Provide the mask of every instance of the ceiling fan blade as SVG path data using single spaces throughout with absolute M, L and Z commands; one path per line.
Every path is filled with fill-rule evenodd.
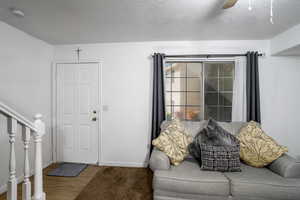
M 236 4 L 238 0 L 227 0 L 224 5 L 223 8 L 223 9 L 227 9 L 232 7 Z

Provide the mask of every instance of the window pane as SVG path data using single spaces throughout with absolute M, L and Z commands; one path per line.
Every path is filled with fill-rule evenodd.
M 230 93 L 220 93 L 219 96 L 219 105 L 230 106 L 232 106 L 232 95 L 234 94 Z
M 184 106 L 178 107 L 180 106 L 173 106 L 172 108 L 173 114 L 173 118 L 176 118 L 181 120 L 185 120 L 185 108 Z
M 171 87 L 172 91 L 186 91 L 186 80 L 188 79 L 184 78 L 172 78 L 171 85 L 172 89 Z
M 232 91 L 233 89 L 233 79 L 231 78 L 220 78 L 220 82 L 219 80 L 220 86 L 220 91 Z
M 234 63 L 224 63 L 219 65 L 220 69 L 219 67 L 220 72 L 220 76 L 231 76 L 232 78 L 234 71 Z
M 218 78 L 206 78 L 205 81 L 205 91 L 210 91 L 214 92 L 218 91 Z
M 188 78 L 187 81 L 187 91 L 202 91 L 202 79 L 200 78 Z
M 171 72 L 172 67 L 172 63 L 165 63 L 164 70 L 165 77 L 171 77 L 172 73 L 171 75 L 172 70 Z
M 184 63 L 173 63 L 172 66 L 172 74 L 173 72 L 172 76 L 175 77 L 186 77 L 186 65 L 188 64 Z
M 219 121 L 231 121 L 233 85 L 234 69 L 234 62 L 220 62 L 190 63 L 177 62 L 179 63 L 166 63 L 164 70 L 165 70 L 165 88 L 166 92 L 165 97 L 166 105 L 166 115 L 167 119 L 178 118 L 182 120 L 193 120 L 197 121 L 210 118 L 211 117 Z M 205 101 L 203 103 L 203 97 Z
M 187 66 L 187 76 L 190 77 L 201 77 L 202 67 L 202 63 L 188 63 Z
M 166 106 L 166 120 L 172 120 L 172 117 L 171 106 Z
M 205 66 L 205 76 L 208 77 L 218 77 L 218 64 L 214 63 L 206 63 Z
M 218 110 L 216 106 L 215 107 L 211 106 L 205 106 L 205 118 L 206 120 L 210 118 L 211 117 L 216 120 L 218 120 L 218 114 L 217 116 Z
M 219 116 L 220 114 L 218 121 L 227 121 L 227 122 L 231 121 L 232 117 L 231 118 L 232 114 L 232 107 L 219 107 Z
M 169 78 L 165 78 L 164 83 L 164 87 L 165 91 L 171 91 L 171 80 L 173 79 Z
M 167 106 L 172 104 L 171 101 L 171 92 L 166 92 L 165 95 L 165 105 L 167 105 Z
M 201 112 L 200 107 L 186 107 L 186 120 L 197 121 L 202 120 L 201 117 Z
M 205 104 L 208 105 L 218 105 L 218 93 L 206 93 L 205 96 Z
M 172 105 L 186 105 L 186 92 L 172 92 Z
M 187 92 L 187 105 L 200 105 L 198 106 L 202 105 L 202 101 L 201 94 L 200 92 Z
M 165 77 L 186 77 L 186 63 L 166 63 L 164 69 Z

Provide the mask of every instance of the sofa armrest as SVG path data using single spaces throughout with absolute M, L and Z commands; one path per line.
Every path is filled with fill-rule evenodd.
M 269 168 L 269 169 L 285 178 L 300 178 L 300 161 L 299 161 L 292 157 L 286 154 L 282 154 L 284 155 L 282 156 L 273 162 L 268 166 Z
M 157 149 L 153 149 L 150 159 L 150 169 L 154 172 L 156 170 L 168 170 L 170 167 L 170 161 L 167 155 L 161 151 Z

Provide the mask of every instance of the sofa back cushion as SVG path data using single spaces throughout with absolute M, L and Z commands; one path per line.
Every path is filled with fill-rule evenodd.
M 187 131 L 194 137 L 207 125 L 207 120 L 204 120 L 200 121 L 182 121 Z M 234 135 L 236 135 L 238 134 L 240 129 L 246 122 L 218 122 L 225 130 Z M 170 121 L 164 121 L 161 125 L 161 131 L 165 130 L 168 125 L 169 125 Z
M 182 123 L 185 127 L 187 132 L 194 138 L 203 128 L 207 126 L 207 120 L 203 120 L 201 121 L 182 121 Z M 240 128 L 247 122 L 218 122 L 222 127 L 223 128 L 230 133 L 236 136 L 239 132 Z M 163 131 L 167 128 L 171 121 L 164 121 L 161 125 L 161 131 Z M 187 158 L 191 158 L 193 157 L 189 154 L 188 154 Z
M 204 121 L 181 121 L 184 126 L 185 126 L 186 130 L 187 131 L 188 131 L 190 135 L 194 138 L 197 134 L 199 132 L 206 126 L 207 122 L 208 121 L 202 120 Z M 161 131 L 163 131 L 168 127 L 171 122 L 172 121 L 164 121 L 161 125 Z

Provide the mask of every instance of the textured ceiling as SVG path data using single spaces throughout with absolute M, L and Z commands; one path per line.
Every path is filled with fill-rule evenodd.
M 51 44 L 63 44 L 109 42 L 149 41 L 180 40 L 212 40 L 267 39 L 272 37 L 295 25 L 300 23 L 300 0 L 274 0 L 274 4 L 275 25 L 270 24 L 269 20 L 270 0 L 253 0 L 253 11 L 247 11 L 248 0 L 240 0 L 233 9 L 221 10 L 224 0 L 0 0 L 0 20 L 1 20 L 26 32 Z M 9 10 L 12 7 L 17 7 L 25 12 L 25 18 L 18 18 L 11 14 Z

